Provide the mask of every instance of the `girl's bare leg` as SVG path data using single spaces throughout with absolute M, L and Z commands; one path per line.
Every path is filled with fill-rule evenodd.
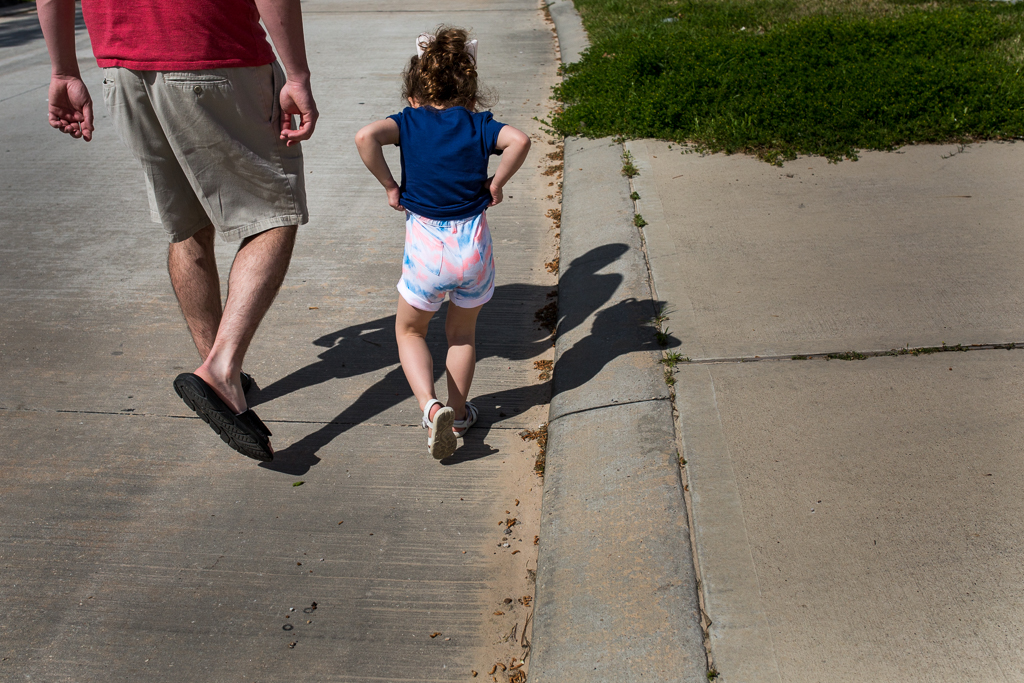
M 445 325 L 448 344 L 448 351 L 446 361 L 448 396 L 447 405 L 453 408 L 456 420 L 463 420 L 466 416 L 465 404 L 468 397 L 474 374 L 476 361 L 475 346 L 475 331 L 477 319 L 482 307 L 468 308 L 461 308 L 449 302 Z
M 400 296 L 397 311 L 395 328 L 401 365 L 408 382 L 416 397 L 421 411 L 430 400 L 437 397 L 434 390 L 432 357 L 425 340 L 429 322 L 433 315 L 431 311 L 423 311 L 412 306 Z M 434 406 L 429 417 L 433 419 L 433 415 L 441 406 Z

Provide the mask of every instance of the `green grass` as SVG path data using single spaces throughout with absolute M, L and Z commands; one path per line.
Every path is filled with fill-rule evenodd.
M 1024 136 L 1024 3 L 894 0 L 574 0 L 593 43 L 579 62 L 565 67 L 564 80 L 555 92 L 563 107 L 552 118 L 552 126 L 564 135 L 654 137 L 695 145 L 707 151 L 746 152 L 777 164 L 801 154 L 821 155 L 833 160 L 856 157 L 858 149 L 890 149 L 913 142 L 962 142 Z

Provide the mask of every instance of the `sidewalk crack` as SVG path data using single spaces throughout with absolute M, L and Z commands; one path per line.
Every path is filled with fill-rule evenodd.
M 770 361 L 836 360 L 862 360 L 874 357 L 902 356 L 909 355 L 914 356 L 929 355 L 937 353 L 960 352 L 991 350 L 1024 350 L 1024 342 L 1011 342 L 1009 343 L 989 343 L 948 345 L 944 343 L 936 347 L 903 347 L 886 350 L 869 350 L 861 351 L 851 350 L 832 352 L 800 354 L 784 354 L 765 356 L 746 356 L 694 359 L 685 361 L 685 365 L 718 364 L 728 364 Z

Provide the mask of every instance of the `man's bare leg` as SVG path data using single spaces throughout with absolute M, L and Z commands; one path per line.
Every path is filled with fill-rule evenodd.
M 296 225 L 268 230 L 244 240 L 233 262 L 229 277 L 229 291 L 215 339 L 205 361 L 194 373 L 211 386 L 227 405 L 237 413 L 245 412 L 247 406 L 239 377 L 244 356 L 260 322 L 276 296 L 288 269 L 297 231 Z
M 220 281 L 214 251 L 214 229 L 212 225 L 208 225 L 183 242 L 170 244 L 168 252 L 168 270 L 179 305 L 201 359 L 206 359 L 214 343 L 222 316 Z

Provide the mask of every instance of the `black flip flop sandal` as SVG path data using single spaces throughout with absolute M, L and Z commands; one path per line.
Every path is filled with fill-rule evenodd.
M 250 409 L 236 416 L 233 412 L 203 379 L 193 373 L 182 373 L 173 381 L 174 389 L 178 396 L 219 435 L 222 440 L 236 451 L 251 458 L 267 462 L 272 461 L 273 453 L 269 444 L 269 437 L 273 435 L 259 417 Z

